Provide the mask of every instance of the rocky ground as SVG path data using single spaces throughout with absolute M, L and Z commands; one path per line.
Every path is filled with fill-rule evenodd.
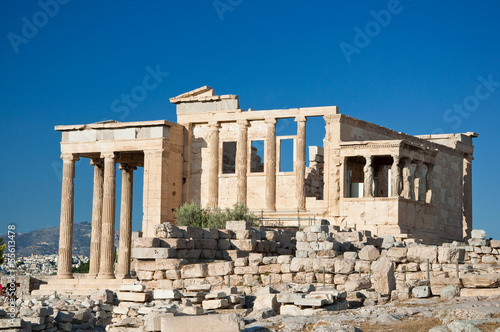
M 448 300 L 436 296 L 422 299 L 413 298 L 405 301 L 392 301 L 384 304 L 363 306 L 358 308 L 335 311 L 325 311 L 309 316 L 276 315 L 266 318 L 266 313 L 248 309 L 230 309 L 215 311 L 206 311 L 205 314 L 212 315 L 228 313 L 241 315 L 245 326 L 244 331 L 251 332 L 277 331 L 290 332 L 362 331 L 367 332 L 414 331 L 450 332 L 500 331 L 500 296 L 480 297 L 458 297 Z M 184 305 L 177 306 L 167 301 L 161 305 L 157 305 L 159 312 L 150 307 L 145 307 L 133 315 L 119 315 L 121 307 L 115 304 L 105 304 L 113 299 L 101 291 L 99 298 L 95 295 L 87 297 L 73 298 L 58 296 L 26 299 L 20 303 L 20 314 L 24 321 L 31 321 L 31 327 L 5 329 L 0 327 L 1 331 L 81 331 L 85 330 L 118 332 L 147 331 L 159 330 L 153 317 L 161 312 L 161 307 L 170 309 L 163 310 L 163 314 L 167 313 L 173 317 L 186 315 Z M 7 309 L 4 302 L 3 309 Z
M 280 315 L 249 323 L 245 327 L 245 331 L 253 332 L 270 331 L 303 332 L 350 331 L 379 332 L 400 331 L 416 332 L 421 331 L 444 332 L 450 331 L 454 332 L 465 331 L 500 331 L 500 297 L 496 296 L 487 298 L 483 297 L 461 297 L 446 301 L 438 297 L 423 299 L 412 299 L 402 302 L 396 301 L 381 305 L 371 306 L 326 313 L 313 316 L 292 317 Z

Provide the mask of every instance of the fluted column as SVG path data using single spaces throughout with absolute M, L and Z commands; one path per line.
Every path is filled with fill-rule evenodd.
M 94 178 L 93 197 L 92 220 L 91 242 L 90 249 L 90 257 L 89 276 L 96 277 L 99 271 L 101 235 L 102 231 L 102 217 L 103 195 L 103 167 L 102 160 L 98 158 L 93 158 L 90 162 L 94 167 Z
M 276 143 L 276 119 L 266 119 L 265 121 L 267 125 L 266 145 L 265 162 L 266 184 L 266 194 L 265 199 L 266 205 L 266 209 L 271 210 L 276 210 Z
M 399 155 L 393 155 L 393 163 L 391 167 L 391 178 L 392 176 L 391 183 L 392 188 L 391 191 L 391 196 L 394 197 L 399 197 L 401 192 L 401 170 L 399 166 L 400 159 Z
M 374 180 L 373 176 L 372 157 L 370 156 L 365 156 L 366 164 L 365 162 L 364 171 L 364 197 L 373 197 L 373 184 Z
M 208 185 L 208 200 L 207 207 L 214 209 L 218 207 L 218 166 L 219 144 L 219 124 L 216 122 L 208 124 L 209 129 L 208 152 L 209 156 Z
M 306 150 L 306 117 L 301 116 L 294 119 L 297 123 L 296 155 L 295 165 L 296 179 L 296 190 L 297 208 L 303 210 L 306 208 L 305 188 L 304 184 L 305 180 L 306 151 Z
M 414 178 L 413 171 L 411 165 L 411 161 L 413 161 L 409 158 L 405 158 L 404 160 L 403 175 L 403 197 L 409 199 L 414 199 Z
M 100 155 L 104 160 L 104 173 L 103 196 L 102 230 L 101 241 L 101 257 L 98 278 L 110 279 L 115 277 L 113 268 L 114 258 L 114 245 L 115 223 L 115 196 L 116 160 L 116 155 L 113 153 L 108 153 Z
M 238 120 L 239 128 L 239 136 L 237 146 L 236 166 L 237 180 L 237 202 L 241 203 L 246 204 L 247 196 L 247 150 L 248 152 L 247 144 L 248 120 Z
M 426 202 L 428 203 L 432 203 L 433 201 L 433 192 L 434 188 L 433 177 L 433 171 L 434 165 L 432 164 L 427 164 L 426 184 Z
M 132 218 L 133 184 L 133 172 L 137 167 L 122 162 L 119 167 L 122 171 L 121 209 L 120 212 L 120 230 L 118 258 L 118 264 L 117 277 L 122 278 L 129 278 L 130 276 L 131 240 L 132 230 Z
M 78 156 L 71 154 L 62 154 L 63 164 L 61 205 L 60 226 L 59 251 L 58 260 L 58 269 L 57 278 L 62 279 L 70 279 L 74 277 L 71 271 L 72 265 L 72 254 L 73 232 L 74 202 L 74 187 L 75 165 L 75 161 L 79 160 Z

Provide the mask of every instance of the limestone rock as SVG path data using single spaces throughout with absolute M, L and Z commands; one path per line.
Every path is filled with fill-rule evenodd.
M 422 263 L 426 263 L 428 258 L 430 263 L 437 263 L 437 247 L 435 246 L 419 245 L 415 245 L 408 248 L 407 255 L 408 261 L 413 262 Z
M 431 291 L 429 286 L 417 286 L 412 289 L 412 295 L 416 298 L 426 298 L 431 296 Z
M 377 260 L 380 256 L 380 252 L 379 251 L 375 246 L 371 245 L 366 245 L 368 246 L 364 246 L 359 252 L 358 255 L 361 260 L 373 261 Z
M 485 239 L 487 234 L 486 235 L 486 231 L 477 229 L 473 229 L 471 232 L 471 238 L 478 239 Z
M 254 311 L 267 310 L 271 309 L 278 313 L 279 305 L 279 304 L 277 300 L 277 295 L 275 294 L 264 294 L 257 296 L 255 300 L 253 305 L 253 309 Z
M 461 277 L 462 281 L 465 288 L 487 288 L 498 287 L 499 281 L 499 275 L 495 274 L 483 274 L 479 275 L 467 274 Z
M 230 230 L 234 232 L 239 231 L 251 230 L 251 227 L 250 222 L 246 221 L 227 221 L 226 224 L 226 230 Z
M 452 247 L 448 247 L 440 246 L 438 249 L 438 262 L 441 263 L 456 263 L 457 259 L 461 263 L 464 259 L 465 255 L 465 250 L 464 248 Z
M 354 278 L 356 279 L 349 280 L 345 283 L 344 287 L 345 291 L 350 292 L 356 291 L 364 289 L 368 289 L 371 287 L 371 283 L 369 279 L 367 278 Z
M 385 252 L 385 255 L 390 261 L 395 262 L 402 262 L 406 261 L 407 257 L 407 251 L 408 249 L 404 247 L 392 247 Z
M 354 271 L 355 261 L 355 260 L 338 259 L 336 260 L 335 261 L 335 272 L 337 273 L 344 274 L 348 274 Z
M 373 262 L 371 268 L 373 273 L 372 278 L 372 285 L 376 291 L 383 295 L 390 295 L 392 290 L 396 289 L 396 281 L 394 273 L 394 267 L 392 262 L 384 257 L 382 257 L 378 260 Z
M 193 264 L 185 265 L 183 266 L 181 271 L 182 277 L 183 279 L 190 278 L 202 278 L 206 277 L 208 272 L 207 265 L 208 264 L 202 263 L 198 264 Z
M 227 261 L 223 262 L 219 262 L 213 263 L 208 264 L 208 275 L 211 276 L 222 276 L 229 275 L 233 274 L 234 270 L 234 263 L 231 261 Z
M 445 300 L 450 300 L 456 297 L 460 296 L 460 289 L 458 286 L 454 285 L 448 285 L 442 289 L 440 293 L 440 297 Z

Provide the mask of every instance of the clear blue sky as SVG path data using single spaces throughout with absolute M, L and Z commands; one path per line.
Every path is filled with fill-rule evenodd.
M 0 13 L 0 121 L 2 154 L 0 192 L 2 234 L 9 223 L 15 223 L 21 232 L 59 224 L 60 200 L 60 133 L 53 130 L 54 125 L 90 123 L 107 119 L 126 121 L 166 119 L 175 122 L 175 106 L 169 103 L 168 98 L 204 85 L 212 86 L 218 94 L 239 94 L 242 108 L 265 109 L 314 106 L 337 105 L 342 113 L 410 134 L 423 134 L 443 132 L 477 132 L 473 170 L 474 227 L 487 230 L 489 236 L 500 239 L 499 179 L 498 170 L 500 163 L 497 132 L 500 118 L 500 3 L 496 1 L 348 1 L 258 1 L 242 0 L 192 1 L 124 1 L 112 3 L 94 1 L 43 0 L 37 1 L 2 1 Z M 75 222 L 91 220 L 92 169 L 85 158 L 76 168 L 76 191 Z M 146 96 L 137 94 L 149 67 L 162 73 L 155 88 L 148 90 Z M 137 171 L 134 203 L 134 229 L 140 227 L 141 181 L 142 173 Z M 136 91 L 136 98 L 128 107 L 119 98 Z M 324 129 L 309 130 L 310 138 Z

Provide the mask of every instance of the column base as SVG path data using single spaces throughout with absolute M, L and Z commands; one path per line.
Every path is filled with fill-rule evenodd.
M 131 275 L 129 274 L 117 274 L 116 277 L 116 279 L 132 279 Z
M 74 279 L 73 273 L 60 273 L 62 274 L 57 274 L 56 279 Z
M 96 276 L 96 279 L 115 279 L 115 277 L 114 273 L 102 273 L 104 274 L 100 274 Z

